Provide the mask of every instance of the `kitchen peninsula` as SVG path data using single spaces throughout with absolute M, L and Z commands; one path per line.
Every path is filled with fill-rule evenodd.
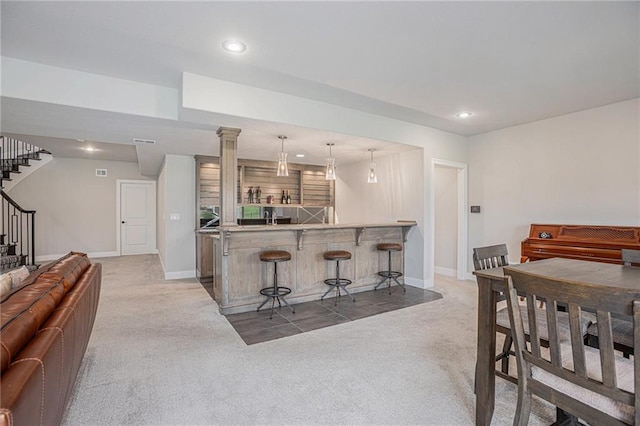
M 196 231 L 213 238 L 213 283 L 214 297 L 222 314 L 227 314 L 255 310 L 264 298 L 259 292 L 261 288 L 271 286 L 273 281 L 273 264 L 259 261 L 259 252 L 266 250 L 285 250 L 291 253 L 292 261 L 279 263 L 278 280 L 280 285 L 291 288 L 292 292 L 286 299 L 291 303 L 299 303 L 311 300 L 318 300 L 327 290 L 324 280 L 335 276 L 335 262 L 328 262 L 322 257 L 326 250 L 346 250 L 352 253 L 352 260 L 341 262 L 341 276 L 352 280 L 349 290 L 353 293 L 372 289 L 381 279 L 376 272 L 387 269 L 388 256 L 386 252 L 378 252 L 376 244 L 382 242 L 404 243 L 411 228 L 417 224 L 413 221 L 401 221 L 393 223 L 369 224 L 295 224 L 236 226 L 221 226 L 215 229 L 203 229 Z M 392 253 L 393 269 L 404 273 L 404 251 Z
M 237 146 L 240 129 L 221 127 L 217 133 L 220 137 L 220 154 L 218 158 L 196 156 L 197 201 L 200 213 L 197 245 L 200 261 L 196 269 L 201 271 L 199 278 L 212 274 L 213 282 L 207 289 L 216 301 L 223 315 L 254 310 L 265 300 L 259 290 L 273 285 L 273 263 L 260 261 L 259 254 L 266 250 L 283 250 L 291 253 L 291 259 L 278 264 L 278 285 L 292 289 L 287 298 L 290 304 L 319 299 L 328 290 L 324 280 L 335 277 L 335 263 L 324 260 L 323 253 L 329 250 L 348 250 L 353 257 L 340 263 L 341 277 L 352 280 L 348 290 L 353 293 L 373 289 L 382 279 L 377 273 L 388 268 L 388 253 L 376 250 L 379 242 L 404 244 L 411 228 L 416 225 L 415 221 L 372 224 L 363 223 L 347 224 L 336 224 L 335 205 L 335 180 L 326 180 L 324 167 L 289 163 L 287 176 L 277 176 L 275 162 L 237 159 Z M 392 270 L 404 272 L 404 251 L 392 253 Z M 263 224 L 248 225 L 247 219 L 264 220 Z M 284 217 L 293 223 L 274 223 Z

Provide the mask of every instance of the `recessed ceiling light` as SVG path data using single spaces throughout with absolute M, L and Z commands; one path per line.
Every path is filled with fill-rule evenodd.
M 85 151 L 92 152 L 97 150 L 93 147 L 89 146 L 84 148 L 83 148 Z
M 456 114 L 456 117 L 461 118 L 467 118 L 471 116 L 473 114 L 470 112 L 461 112 Z
M 296 154 L 296 157 L 299 158 L 303 158 L 306 156 L 303 154 Z
M 233 53 L 242 53 L 247 50 L 247 45 L 244 43 L 238 40 L 226 40 L 222 43 L 222 47 L 227 51 Z

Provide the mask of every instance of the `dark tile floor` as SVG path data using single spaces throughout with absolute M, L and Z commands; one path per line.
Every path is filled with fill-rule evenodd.
M 335 302 L 335 297 L 328 297 L 323 301 L 313 301 L 293 305 L 295 314 L 286 306 L 274 310 L 273 318 L 269 320 L 271 302 L 266 303 L 260 312 L 252 311 L 243 313 L 227 315 L 227 319 L 244 341 L 248 345 L 272 340 L 367 317 L 443 298 L 441 294 L 433 291 L 407 286 L 405 294 L 400 287 L 393 287 L 391 296 L 387 289 L 372 290 L 355 294 L 355 303 L 347 296 L 341 296 L 336 307 Z

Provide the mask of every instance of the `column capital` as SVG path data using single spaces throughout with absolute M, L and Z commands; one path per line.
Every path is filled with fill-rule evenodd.
M 217 135 L 221 137 L 224 136 L 233 136 L 237 137 L 240 133 L 241 129 L 236 128 L 224 127 L 219 127 L 216 132 Z

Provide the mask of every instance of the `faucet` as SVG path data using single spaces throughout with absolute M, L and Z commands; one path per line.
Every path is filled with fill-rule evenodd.
M 272 225 L 276 225 L 277 223 L 276 219 L 277 217 L 276 213 L 275 212 L 272 214 L 272 218 L 271 223 Z

